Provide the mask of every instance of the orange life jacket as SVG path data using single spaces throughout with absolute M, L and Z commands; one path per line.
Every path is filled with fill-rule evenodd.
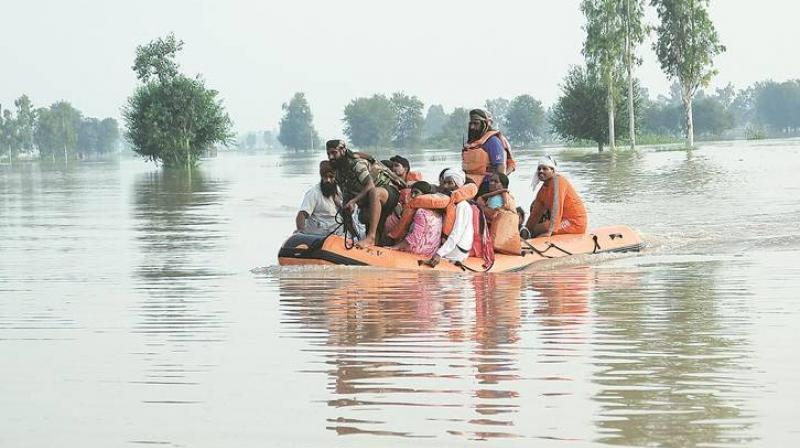
M 455 207 L 457 203 L 471 199 L 477 194 L 478 186 L 474 184 L 466 184 L 453 192 L 450 196 L 439 194 L 432 194 L 422 195 L 412 198 L 408 201 L 399 221 L 397 225 L 389 232 L 388 236 L 397 241 L 407 234 L 413 219 L 416 209 L 421 208 L 443 211 L 443 220 L 442 233 L 447 236 L 452 232 L 455 220 Z
M 502 195 L 503 201 L 503 206 L 497 209 L 491 210 L 487 210 L 487 219 L 490 223 L 490 231 L 495 251 L 506 254 L 517 255 L 521 255 L 521 239 L 519 235 L 519 216 L 516 211 L 516 203 L 513 197 L 509 192 L 505 190 L 501 192 L 489 193 L 485 194 L 478 199 L 484 207 L 489 197 L 497 194 Z
M 537 223 L 531 223 L 530 219 L 546 210 L 550 210 L 550 230 L 553 235 L 564 233 L 585 233 L 587 225 L 587 214 L 583 201 L 570 182 L 561 174 L 557 173 L 549 182 L 543 184 L 531 206 L 531 216 L 528 223 L 533 225 Z M 568 232 L 562 232 L 562 220 L 567 220 L 573 225 L 573 229 Z
M 468 177 L 480 185 L 487 172 L 489 172 L 491 168 L 488 152 L 483 147 L 487 140 L 495 135 L 499 138 L 503 146 L 506 156 L 506 175 L 514 171 L 516 167 L 516 163 L 512 156 L 508 140 L 497 130 L 493 130 L 486 133 L 476 141 L 466 144 L 462 150 L 462 168 Z
M 423 180 L 422 174 L 418 171 L 410 171 L 406 174 L 405 179 L 406 183 L 410 186 L 412 183 Z

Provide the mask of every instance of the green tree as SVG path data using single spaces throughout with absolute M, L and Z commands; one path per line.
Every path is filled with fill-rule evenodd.
M 417 147 L 422 138 L 422 132 L 424 124 L 424 119 L 422 113 L 424 105 L 416 96 L 409 96 L 401 92 L 393 94 L 390 100 L 392 107 L 395 121 L 392 136 L 392 143 L 397 148 L 412 148 Z
M 640 65 L 642 61 L 636 55 L 636 50 L 644 41 L 650 30 L 649 26 L 645 23 L 644 12 L 644 0 L 621 0 L 624 4 L 624 13 L 622 17 L 625 38 L 624 43 L 624 63 L 627 75 L 627 91 L 629 124 L 628 125 L 630 146 L 632 150 L 636 150 L 636 125 L 635 120 L 636 114 L 634 100 L 636 97 L 634 82 L 634 67 Z
M 694 102 L 694 118 L 696 123 L 695 127 L 698 135 L 709 137 L 718 138 L 727 130 L 732 129 L 735 123 L 733 113 L 725 107 L 724 102 L 726 98 L 718 95 L 712 96 L 706 96 L 701 90 L 697 95 Z
M 465 141 L 466 137 L 467 129 L 469 118 L 469 113 L 467 109 L 460 107 L 455 109 L 450 113 L 435 142 L 440 146 L 445 147 L 456 147 L 461 148 Z
M 676 137 L 680 136 L 681 132 L 681 107 L 680 102 L 674 102 L 661 96 L 658 100 L 654 101 L 646 100 L 643 112 L 643 128 L 644 132 L 654 135 Z
M 375 95 L 369 98 L 362 97 L 352 100 L 345 108 L 344 113 L 345 133 L 354 145 L 361 148 L 387 146 L 391 143 L 395 122 L 395 114 L 391 101 L 383 95 Z
M 506 129 L 506 133 L 509 139 L 516 144 L 521 145 L 527 145 L 536 142 L 541 141 L 545 132 L 545 113 L 540 101 L 529 95 L 520 95 L 513 99 L 509 104 L 506 116 L 507 124 Z
M 15 156 L 17 137 L 17 123 L 13 116 L 12 112 L 8 109 L 4 109 L 0 106 L 0 154 L 5 153 L 8 158 L 9 163 L 13 163 Z
M 79 152 L 85 154 L 98 154 L 99 133 L 100 121 L 95 118 L 84 118 L 79 125 L 77 147 Z
M 120 134 L 118 122 L 112 118 L 106 118 L 99 122 L 97 148 L 98 152 L 102 154 L 107 153 L 116 152 L 118 148 L 120 138 Z
M 709 0 L 651 0 L 651 5 L 655 7 L 660 23 L 656 29 L 658 37 L 654 47 L 662 68 L 669 78 L 680 82 L 682 102 L 684 111 L 687 146 L 690 148 L 694 146 L 694 131 L 692 103 L 695 94 L 701 86 L 705 86 L 716 73 L 713 67 L 713 57 L 725 51 L 725 47 L 719 43 L 718 35 L 709 17 L 707 9 Z
M 621 75 L 623 58 L 625 49 L 625 27 L 623 21 L 624 14 L 620 10 L 621 2 L 617 0 L 582 0 L 581 9 L 586 18 L 586 39 L 584 43 L 583 52 L 589 69 L 597 72 L 605 88 L 609 147 L 615 150 L 615 105 L 617 93 L 616 88 Z
M 423 138 L 427 140 L 440 134 L 441 130 L 449 116 L 445 113 L 442 105 L 430 105 L 426 114 L 423 129 Z
M 279 142 L 286 147 L 296 150 L 301 149 L 309 149 L 319 146 L 319 136 L 313 125 L 313 115 L 309 104 L 304 93 L 297 91 L 288 103 L 284 103 L 282 107 L 284 114 L 280 122 L 278 138 Z
M 41 108 L 36 111 L 37 118 L 34 130 L 34 140 L 39 150 L 41 159 L 48 158 L 56 159 L 61 157 L 66 161 L 75 157 L 79 131 L 82 118 L 81 113 L 66 101 L 60 101 L 47 108 Z
M 16 108 L 16 122 L 19 151 L 27 153 L 31 153 L 34 148 L 34 141 L 33 137 L 35 121 L 35 115 L 32 104 L 27 95 L 23 95 L 14 101 Z
M 769 80 L 755 84 L 753 95 L 753 106 L 756 119 L 762 124 L 773 131 L 785 134 L 800 130 L 800 80 L 792 80 L 779 83 Z
M 603 151 L 603 147 L 609 140 L 609 133 L 608 118 L 606 114 L 606 89 L 604 84 L 595 72 L 577 66 L 570 69 L 561 87 L 562 93 L 552 108 L 550 114 L 550 123 L 553 133 L 558 137 L 566 141 L 589 140 L 596 142 L 599 151 Z M 627 131 L 626 111 L 616 110 L 615 129 L 618 133 Z M 641 108 L 641 95 L 635 82 L 634 114 L 640 114 Z
M 510 101 L 505 98 L 500 97 L 493 99 L 489 99 L 485 101 L 485 109 L 492 115 L 495 128 L 505 132 L 508 124 L 507 118 L 508 110 L 509 112 Z
M 136 153 L 152 161 L 159 161 L 168 166 L 185 166 L 191 169 L 203 153 L 219 143 L 228 145 L 232 138 L 232 123 L 222 104 L 217 91 L 206 88 L 205 83 L 200 76 L 190 78 L 180 73 L 175 58 L 184 45 L 171 34 L 164 38 L 160 38 L 137 48 L 133 69 L 142 84 L 134 92 L 122 112 L 127 126 L 126 137 Z

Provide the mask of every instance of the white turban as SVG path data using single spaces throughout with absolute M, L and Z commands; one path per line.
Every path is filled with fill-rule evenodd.
M 442 177 L 443 180 L 452 179 L 453 181 L 459 188 L 463 186 L 465 182 L 465 175 L 462 170 L 449 169 L 445 171 Z
M 552 156 L 548 155 L 546 155 L 539 159 L 537 167 L 538 166 L 544 166 L 549 167 L 554 170 L 558 167 L 555 160 Z
M 550 155 L 546 155 L 539 159 L 537 166 L 544 166 L 549 167 L 555 171 L 556 169 L 556 162 L 554 158 Z M 538 173 L 534 173 L 531 185 L 533 191 L 534 199 L 536 197 L 543 184 L 544 183 L 538 179 Z

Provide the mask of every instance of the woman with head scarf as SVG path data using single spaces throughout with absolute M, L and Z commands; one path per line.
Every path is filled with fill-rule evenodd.
M 587 226 L 587 213 L 582 200 L 572 185 L 565 176 L 557 172 L 557 165 L 555 159 L 547 155 L 538 161 L 537 170 L 537 175 L 540 187 L 530 208 L 530 214 L 526 227 L 534 237 L 564 234 L 581 234 L 586 232 Z
M 435 210 L 420 208 L 415 211 L 412 225 L 407 235 L 397 244 L 392 248 L 428 257 L 432 257 L 435 254 L 441 243 L 442 228 L 443 222 L 441 214 Z M 417 181 L 410 188 L 412 198 L 420 195 L 424 195 L 433 193 L 433 188 L 428 182 L 422 181 Z

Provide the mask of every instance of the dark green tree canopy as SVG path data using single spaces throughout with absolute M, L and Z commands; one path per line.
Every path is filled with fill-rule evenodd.
M 506 116 L 507 125 L 505 133 L 512 142 L 518 145 L 527 145 L 541 141 L 545 132 L 545 113 L 540 101 L 529 95 L 520 95 L 513 99 L 509 104 Z
M 556 136 L 566 141 L 585 140 L 590 140 L 595 142 L 600 150 L 609 141 L 608 132 L 608 117 L 606 113 L 606 101 L 607 91 L 604 84 L 598 76 L 583 67 L 572 67 L 566 77 L 562 86 L 562 94 L 551 109 L 550 122 L 553 131 Z M 615 131 L 620 133 L 627 130 L 627 111 L 618 109 L 615 112 Z M 634 111 L 638 116 L 641 106 L 640 93 L 635 89 Z
M 36 113 L 38 118 L 34 132 L 34 139 L 42 158 L 52 157 L 57 158 L 72 157 L 76 152 L 79 131 L 81 124 L 82 114 L 69 103 L 65 101 L 60 101 L 47 108 L 39 108 Z
M 354 99 L 345 107 L 344 114 L 345 134 L 354 146 L 364 148 L 373 148 L 389 146 L 392 140 L 393 131 L 395 127 L 395 112 L 391 101 L 386 96 L 376 94 L 369 98 L 363 97 Z
M 176 39 L 173 33 L 171 33 L 165 37 L 156 39 L 146 45 L 137 47 L 135 60 L 132 68 L 136 74 L 138 79 L 143 82 L 149 82 L 152 76 L 157 77 L 159 81 L 163 82 L 175 77 L 179 74 L 179 64 L 175 61 L 178 52 L 182 50 L 184 42 Z
M 179 73 L 175 57 L 184 44 L 171 34 L 165 38 L 156 40 L 137 48 L 133 69 L 143 84 L 136 89 L 123 111 L 127 126 L 126 136 L 136 153 L 152 161 L 160 161 L 169 166 L 193 166 L 204 152 L 218 143 L 228 144 L 233 138 L 231 121 L 220 100 L 217 91 L 206 88 L 205 83 L 199 75 L 191 78 Z
M 466 108 L 458 107 L 453 110 L 449 115 L 447 120 L 442 129 L 440 134 L 437 139 L 438 144 L 442 147 L 455 148 L 461 148 L 466 139 L 469 116 L 469 112 Z
M 278 138 L 279 142 L 286 147 L 296 150 L 301 149 L 308 149 L 319 146 L 319 136 L 313 125 L 313 115 L 309 104 L 303 92 L 296 92 L 288 103 L 284 103 L 282 107 L 284 114 L 280 122 Z

